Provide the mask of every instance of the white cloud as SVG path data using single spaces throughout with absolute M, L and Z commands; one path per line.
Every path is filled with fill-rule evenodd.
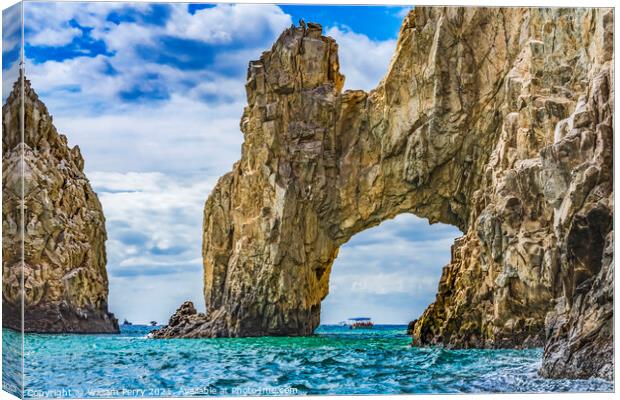
M 216 104 L 211 105 L 183 97 L 173 95 L 169 101 L 159 105 L 137 105 L 132 109 L 120 111 L 113 115 L 103 114 L 98 116 L 68 115 L 55 118 L 55 123 L 59 131 L 67 134 L 71 145 L 79 144 L 84 155 L 86 171 L 99 171 L 118 172 L 137 171 L 141 172 L 156 171 L 179 174 L 193 172 L 214 176 L 218 176 L 230 170 L 234 161 L 238 160 L 243 137 L 238 126 L 244 103 Z M 50 111 L 54 109 L 48 104 Z
M 291 25 L 291 17 L 283 12 L 278 6 L 266 4 L 219 4 L 214 7 L 198 10 L 193 15 L 188 13 L 183 7 L 175 7 L 171 18 L 166 26 L 166 33 L 178 37 L 199 40 L 209 43 L 224 44 L 234 41 L 252 41 L 268 36 L 278 35 L 282 30 Z
M 382 79 L 386 72 L 392 56 L 396 47 L 396 39 L 381 41 L 370 40 L 366 35 L 354 32 L 345 27 L 332 27 L 327 30 L 327 35 L 333 37 L 339 45 L 339 56 L 341 71 L 345 76 L 345 85 L 344 89 L 360 89 L 368 91 L 374 89 Z
M 108 102 L 109 108 L 113 109 L 116 102 L 116 93 L 124 87 L 127 78 L 104 74 L 109 61 L 106 56 L 100 55 L 93 57 L 77 57 L 60 62 L 51 60 L 40 64 L 36 64 L 30 60 L 26 53 L 26 76 L 32 83 L 33 88 L 42 98 L 52 112 L 58 116 L 67 115 L 93 114 L 93 110 L 100 102 Z M 66 88 L 74 88 L 79 90 L 70 91 Z
M 35 34 L 29 37 L 28 42 L 30 45 L 39 46 L 46 46 L 57 47 L 66 45 L 71 43 L 73 39 L 82 35 L 82 31 L 80 29 L 73 27 L 67 27 L 63 29 L 46 28 L 39 31 Z
M 131 50 L 135 45 L 139 44 L 143 45 L 152 44 L 155 39 L 155 36 L 162 33 L 161 27 L 153 26 L 147 26 L 136 23 L 127 23 L 117 24 L 109 22 L 104 25 L 103 29 L 99 29 L 93 30 L 92 37 L 101 40 L 106 44 L 106 48 L 111 51 L 118 51 L 122 52 Z
M 159 172 L 147 172 L 143 173 L 131 172 L 124 173 L 106 172 L 94 172 L 88 174 L 100 192 L 110 192 L 114 193 L 123 192 L 131 193 L 140 192 L 156 192 L 160 187 L 162 182 L 165 182 L 166 176 Z
M 393 272 L 389 273 L 367 274 L 366 275 L 357 273 L 352 275 L 344 275 L 338 276 L 332 286 L 340 287 L 345 285 L 349 286 L 352 292 L 356 292 L 369 294 L 388 295 L 404 293 L 416 293 L 437 286 L 438 280 L 436 276 L 427 276 L 423 275 L 419 276 L 412 275 L 406 276 L 399 272 Z
M 100 29 L 110 22 L 106 20 L 106 16 L 115 11 L 125 10 L 146 11 L 151 4 L 135 2 L 130 4 L 119 2 L 29 2 L 24 4 L 24 20 L 29 30 L 35 33 L 51 27 L 70 27 L 69 22 L 73 20 L 81 26 Z
M 107 243 L 108 273 L 110 280 L 110 309 L 120 317 L 144 323 L 154 319 L 164 323 L 181 302 L 189 299 L 195 302 L 197 307 L 203 308 L 202 289 L 201 233 L 203 204 L 213 185 L 214 179 L 197 175 L 182 178 L 157 172 L 138 173 L 134 172 L 123 173 L 94 171 L 88 174 L 94 189 L 98 194 L 103 207 L 109 239 Z
M 124 241 L 131 245 L 133 241 L 147 249 L 157 249 L 163 253 L 152 255 L 138 254 L 134 257 L 126 254 L 119 260 L 118 265 L 138 265 L 133 259 L 140 259 L 143 264 L 162 265 L 170 265 L 170 262 L 194 264 L 200 259 L 200 245 L 203 203 L 213 187 L 212 180 L 199 176 L 192 176 L 184 179 L 177 176 L 171 176 L 160 173 L 125 173 L 91 172 L 88 176 L 101 201 L 109 228 L 116 229 L 120 238 L 126 233 L 129 238 Z M 177 244 L 181 244 L 187 251 L 186 257 L 181 258 L 177 253 L 172 260 L 164 252 L 172 248 Z

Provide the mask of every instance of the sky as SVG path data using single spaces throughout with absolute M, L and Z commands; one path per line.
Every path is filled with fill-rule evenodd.
M 110 311 L 137 324 L 154 320 L 164 323 L 183 301 L 192 299 L 199 309 L 205 309 L 202 294 L 201 231 L 203 204 L 219 176 L 229 171 L 240 155 L 242 137 L 238 123 L 246 102 L 244 84 L 248 62 L 269 48 L 282 31 L 300 20 L 322 23 L 325 34 L 334 37 L 339 44 L 341 71 L 346 76 L 345 89 L 372 89 L 383 78 L 396 44 L 397 33 L 408 7 L 344 6 L 290 6 L 238 4 L 111 3 L 25 2 L 25 74 L 53 116 L 57 129 L 68 137 L 71 146 L 79 144 L 85 159 L 85 171 L 102 203 L 106 218 Z M 344 246 L 334 265 L 330 283 L 330 293 L 322 305 L 322 323 L 334 323 L 352 316 L 369 316 L 379 323 L 405 323 L 415 318 L 433 301 L 442 267 L 449 261 L 451 243 L 460 233 L 455 227 L 433 225 L 412 215 L 403 215 L 359 234 Z M 16 77 L 19 48 L 18 32 L 5 22 L 3 33 L 3 74 Z M 13 83 L 3 79 L 3 102 Z M 5 10 L 5 21 L 10 21 L 17 13 Z

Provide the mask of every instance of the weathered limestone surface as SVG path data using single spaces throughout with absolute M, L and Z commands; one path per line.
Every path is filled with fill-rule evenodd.
M 613 379 L 613 248 L 613 195 L 612 180 L 613 158 L 613 14 L 608 10 L 557 10 L 539 13 L 539 9 L 527 18 L 534 34 L 505 79 L 506 95 L 502 128 L 479 190 L 474 196 L 481 209 L 464 237 L 455 242 L 452 262 L 444 270 L 436 300 L 416 323 L 413 342 L 443 344 L 452 347 L 518 347 L 546 345 L 541 374 L 552 377 L 579 377 L 596 376 Z
M 327 295 L 329 274 L 339 247 L 357 233 L 404 212 L 458 226 L 464 234 L 452 247 L 452 261 L 444 270 L 436 300 L 412 326 L 415 345 L 440 344 L 449 347 L 522 347 L 547 345 L 542 373 L 552 376 L 610 376 L 611 355 L 602 345 L 612 346 L 610 324 L 613 286 L 607 279 L 613 269 L 611 243 L 612 190 L 613 13 L 608 9 L 449 8 L 417 7 L 403 21 L 395 55 L 384 79 L 374 91 L 341 91 L 343 83 L 338 64 L 336 43 L 313 24 L 285 31 L 270 50 L 250 64 L 246 86 L 248 101 L 240 125 L 245 137 L 240 161 L 218 183 L 205 204 L 203 248 L 207 313 L 179 331 L 170 326 L 159 331 L 154 336 L 212 337 L 217 336 L 310 335 L 319 323 L 321 300 Z M 579 362 L 588 353 L 589 363 Z
M 613 224 L 613 116 L 614 105 L 613 70 L 604 69 L 590 81 L 587 92 L 578 102 L 574 113 L 559 128 L 559 137 L 553 146 L 545 148 L 541 153 L 543 172 L 542 178 L 547 180 L 545 195 L 554 206 L 554 229 L 559 257 L 559 279 L 562 283 L 562 291 L 554 310 L 548 314 L 546 322 L 547 336 L 544 361 L 541 372 L 546 376 L 580 378 L 595 376 L 613 380 L 613 289 L 614 285 L 613 252 L 614 235 Z
M 67 146 L 67 138 L 57 132 L 45 105 L 38 98 L 28 80 L 24 79 L 24 143 L 20 133 L 20 110 L 22 99 L 19 80 L 15 83 L 14 88 L 3 107 L 3 220 L 3 266 L 3 326 L 21 331 L 22 296 L 24 304 L 24 331 L 31 332 L 118 333 L 118 321 L 107 310 L 108 285 L 105 248 L 106 232 L 101 205 L 83 172 L 84 161 L 77 145 L 71 149 Z M 24 210 L 24 232 L 21 228 L 21 203 Z M 23 270 L 24 290 L 20 289 Z M 23 236 L 24 259 L 21 258 Z

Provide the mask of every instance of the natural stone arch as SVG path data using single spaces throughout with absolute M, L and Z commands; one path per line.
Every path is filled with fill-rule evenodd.
M 451 262 L 444 270 L 436 300 L 414 326 L 414 341 L 423 344 L 440 343 L 450 347 L 517 347 L 543 344 L 544 322 L 555 298 L 564 296 L 569 311 L 576 284 L 605 273 L 611 266 L 602 253 L 576 266 L 568 238 L 574 216 L 597 209 L 595 221 L 604 215 L 601 231 L 592 235 L 610 239 L 612 142 L 610 71 L 613 54 L 613 14 L 608 10 L 497 8 L 417 8 L 403 22 L 394 58 L 383 81 L 371 92 L 341 90 L 344 81 L 338 70 L 337 45 L 314 24 L 288 29 L 260 59 L 250 63 L 246 86 L 248 102 L 240 124 L 244 135 L 241 159 L 219 181 L 205 204 L 203 246 L 207 314 L 196 314 L 193 307 L 183 306 L 171 319 L 169 327 L 154 334 L 158 337 L 310 335 L 319 323 L 320 303 L 327 293 L 329 273 L 339 247 L 357 233 L 404 212 L 456 226 L 466 234 L 454 243 Z M 607 315 L 591 326 L 605 326 L 596 339 L 610 344 Z M 603 375 L 610 373 L 608 355 L 601 351 Z M 560 321 L 550 328 L 551 335 L 564 329 Z M 555 360 L 545 373 L 551 375 L 558 364 Z
M 339 247 L 357 233 L 404 212 L 455 225 L 465 228 L 467 203 L 457 203 L 454 195 L 467 177 L 454 179 L 457 165 L 465 162 L 457 152 L 463 145 L 463 129 L 435 130 L 456 112 L 463 115 L 461 125 L 465 125 L 469 118 L 459 110 L 447 110 L 424 117 L 408 115 L 398 104 L 409 104 L 412 94 L 405 92 L 390 100 L 390 115 L 401 114 L 396 118 L 385 119 L 386 93 L 398 93 L 381 87 L 370 95 L 361 91 L 340 93 L 342 78 L 338 71 L 337 46 L 331 38 L 322 37 L 320 27 L 310 24 L 307 29 L 291 28 L 280 37 L 271 52 L 264 53 L 261 60 L 250 64 L 247 87 L 249 104 L 241 121 L 244 140 L 241 160 L 231 173 L 221 179 L 206 204 L 203 254 L 205 258 L 205 296 L 210 316 L 232 305 L 210 328 L 214 335 L 310 335 L 319 324 L 320 302 L 327 295 L 329 274 Z M 438 88 L 432 79 L 414 90 L 420 103 L 430 103 Z M 412 125 L 406 130 L 419 133 L 414 141 L 402 132 L 405 124 Z M 407 72 L 393 68 L 390 81 Z M 494 130 L 497 124 L 480 128 L 484 131 Z M 424 62 L 405 68 L 423 68 Z M 442 147 L 443 151 L 437 153 L 431 146 Z M 434 185 L 425 184 L 432 179 Z
M 519 40 L 521 26 L 490 24 L 507 17 L 518 20 L 520 14 L 499 10 L 429 8 L 410 13 L 402 27 L 396 53 L 383 82 L 373 92 L 354 91 L 340 92 L 344 80 L 338 71 L 337 44 L 330 38 L 322 36 L 319 25 L 288 29 L 261 59 L 250 63 L 246 87 L 248 100 L 241 122 L 244 138 L 241 160 L 217 184 L 205 206 L 203 248 L 205 267 L 205 295 L 209 322 L 200 328 L 200 335 L 310 334 L 316 326 L 321 299 L 327 294 L 329 270 L 340 246 L 356 233 L 404 212 L 457 226 L 466 232 L 475 207 L 474 193 L 481 185 L 483 172 L 502 127 L 501 109 L 509 87 L 503 80 L 513 67 L 523 45 Z

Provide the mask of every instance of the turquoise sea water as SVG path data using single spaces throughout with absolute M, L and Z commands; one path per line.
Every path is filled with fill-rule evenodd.
M 549 380 L 538 377 L 536 372 L 540 365 L 541 350 L 448 350 L 437 348 L 412 348 L 404 326 L 378 326 L 371 330 L 355 330 L 334 326 L 320 326 L 315 336 L 294 338 L 188 339 L 155 340 L 146 338 L 151 326 L 123 327 L 121 335 L 50 335 L 28 334 L 25 339 L 25 397 L 76 397 L 232 395 L 351 394 L 445 393 L 472 392 L 612 391 L 613 384 L 600 380 Z M 19 362 L 19 354 L 8 352 L 6 345 L 19 339 L 18 333 L 3 329 L 4 360 L 3 383 L 17 383 L 9 362 Z

